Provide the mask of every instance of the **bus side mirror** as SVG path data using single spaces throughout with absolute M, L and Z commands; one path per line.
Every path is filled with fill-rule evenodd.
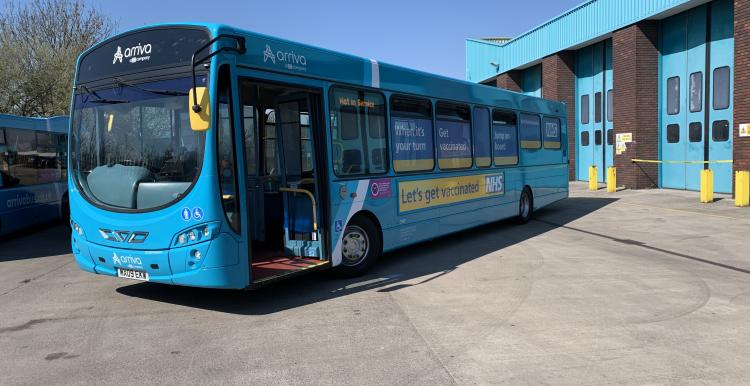
M 188 99 L 190 122 L 191 129 L 194 131 L 204 131 L 208 130 L 210 123 L 210 113 L 209 94 L 206 87 L 196 87 L 190 89 Z

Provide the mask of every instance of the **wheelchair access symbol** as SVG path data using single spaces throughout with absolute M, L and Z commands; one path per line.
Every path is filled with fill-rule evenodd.
M 193 208 L 192 216 L 196 221 L 200 221 L 203 219 L 204 215 L 204 214 L 203 210 L 199 207 L 194 207 L 196 208 Z

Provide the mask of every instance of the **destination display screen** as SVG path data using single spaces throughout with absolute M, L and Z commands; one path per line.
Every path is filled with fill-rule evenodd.
M 210 40 L 209 31 L 199 28 L 175 27 L 142 30 L 119 36 L 107 41 L 88 53 L 82 58 L 78 68 L 77 83 L 85 83 L 110 77 L 171 67 L 189 66 L 194 52 Z

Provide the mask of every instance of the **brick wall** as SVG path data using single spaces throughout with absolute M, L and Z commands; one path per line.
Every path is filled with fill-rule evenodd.
M 733 150 L 734 170 L 750 170 L 750 137 L 739 137 L 739 124 L 750 123 L 750 90 L 750 0 L 734 0 L 734 92 L 733 117 L 734 125 Z
M 658 21 L 646 20 L 613 32 L 613 82 L 614 104 L 614 133 L 633 133 L 633 142 L 627 144 L 627 150 L 619 155 L 615 154 L 614 161 L 618 174 L 618 185 L 633 189 L 652 188 L 658 186 L 658 168 L 656 164 L 633 164 L 630 159 L 636 158 L 656 160 L 658 156 Z
M 501 74 L 497 76 L 497 87 L 513 91 L 521 92 L 523 85 L 523 72 L 520 70 L 512 70 Z
M 542 64 L 542 97 L 560 101 L 566 104 L 567 108 L 568 146 L 569 172 L 569 180 L 575 180 L 576 119 L 575 74 L 575 51 L 563 51 L 544 58 Z

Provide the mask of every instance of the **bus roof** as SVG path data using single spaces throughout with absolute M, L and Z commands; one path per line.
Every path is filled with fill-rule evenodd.
M 28 117 L 5 114 L 0 114 L 0 128 L 13 128 L 24 129 L 62 133 L 67 133 L 69 120 L 68 116 L 40 117 Z
M 237 66 L 324 80 L 331 82 L 375 88 L 399 93 L 419 95 L 477 104 L 482 104 L 560 116 L 565 116 L 565 107 L 563 103 L 522 94 L 515 92 L 379 62 L 373 59 L 364 58 L 245 30 L 222 24 L 200 23 L 162 23 L 143 27 L 118 34 L 103 41 L 88 49 L 79 57 L 79 61 L 93 51 L 109 42 L 129 35 L 154 29 L 175 28 L 205 28 L 213 36 L 220 34 L 230 34 L 245 37 L 247 52 L 237 57 Z M 139 45 L 148 43 L 139 41 Z

